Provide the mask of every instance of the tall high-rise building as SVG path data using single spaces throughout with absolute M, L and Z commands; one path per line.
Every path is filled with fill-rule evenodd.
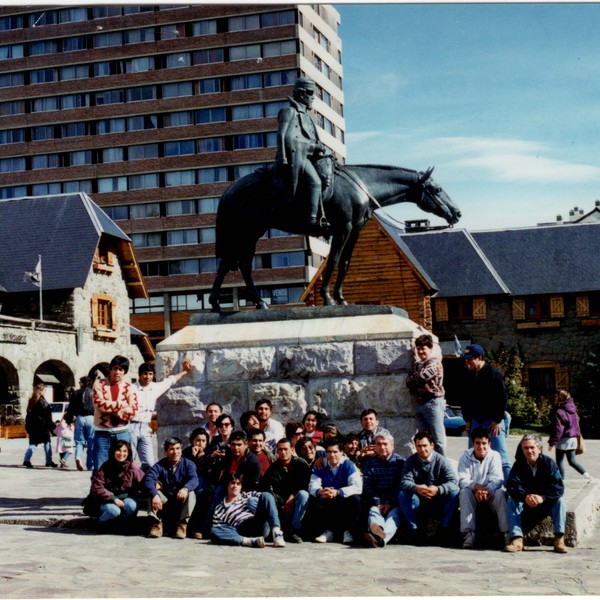
M 132 323 L 157 341 L 186 325 L 192 313 L 210 308 L 206 300 L 215 274 L 215 218 L 219 198 L 232 181 L 275 159 L 277 112 L 286 104 L 296 78 L 304 74 L 315 80 L 319 89 L 313 113 L 321 138 L 342 163 L 345 159 L 341 47 L 338 12 L 329 5 L 104 5 L 82 6 L 6 6 L 0 8 L 0 199 L 85 191 L 131 236 L 150 296 L 148 300 L 132 300 Z M 295 303 L 328 250 L 321 240 L 271 230 L 258 243 L 254 278 L 264 299 L 273 305 Z M 245 306 L 244 286 L 238 274 L 227 276 L 223 306 Z

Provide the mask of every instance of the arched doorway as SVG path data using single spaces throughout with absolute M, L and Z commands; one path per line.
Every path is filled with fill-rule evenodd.
M 45 383 L 47 390 L 45 396 L 48 402 L 63 402 L 68 401 L 75 385 L 75 381 L 73 372 L 65 363 L 55 360 L 50 360 L 39 365 L 34 374 L 34 385 L 37 383 Z
M 0 356 L 0 419 L 5 422 L 6 417 L 17 418 L 21 417 L 19 397 L 19 388 L 18 371 L 11 362 Z

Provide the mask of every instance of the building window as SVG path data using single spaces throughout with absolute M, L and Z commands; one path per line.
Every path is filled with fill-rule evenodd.
M 589 296 L 589 316 L 600 316 L 600 293 L 590 293 Z
M 203 307 L 201 299 L 198 298 L 198 294 L 176 294 L 171 296 L 170 300 L 171 302 L 171 310 L 175 311 L 202 310 Z
M 297 78 L 297 70 L 289 70 L 287 71 L 280 71 L 269 73 L 265 73 L 263 77 L 265 87 L 271 87 L 287 85 L 291 85 Z
M 166 98 L 188 96 L 193 96 L 193 86 L 192 82 L 178 82 L 174 83 L 162 84 L 162 97 Z
M 59 68 L 59 80 L 62 81 L 80 79 L 84 78 L 88 78 L 89 74 L 89 70 L 88 65 L 76 65 L 74 66 L 67 66 Z
M 18 100 L 14 101 L 4 102 L 0 104 L 0 116 L 8 116 L 18 114 L 24 114 L 25 110 L 24 100 Z
M 230 17 L 228 20 L 228 31 L 239 31 L 244 30 L 259 29 L 261 25 L 260 22 L 260 15 L 242 15 L 244 16 Z
M 199 229 L 199 239 L 200 243 L 215 243 L 216 239 L 216 228 L 212 227 L 205 227 Z
M 138 248 L 147 247 L 159 247 L 162 245 L 161 240 L 161 232 L 148 232 L 146 233 L 139 233 L 131 234 L 131 237 L 134 247 Z
M 128 88 L 126 91 L 126 98 L 127 102 L 143 101 L 157 99 L 157 91 L 156 86 L 139 86 L 141 87 Z
M 0 144 L 7 144 L 20 143 L 24 142 L 25 138 L 25 133 L 24 129 L 9 129 L 7 130 L 0 130 Z
M 199 214 L 217 213 L 219 198 L 200 198 L 198 205 L 198 210 Z
M 144 57 L 139 57 L 131 59 L 126 61 L 125 65 L 125 69 L 126 73 L 131 73 L 144 72 L 154 70 L 154 57 L 150 56 Z
M 198 259 L 182 259 L 184 260 L 168 261 L 168 275 L 199 274 L 199 263 Z
M 265 28 L 270 27 L 287 25 L 291 25 L 295 24 L 295 13 L 291 9 L 286 11 L 282 11 L 264 14 L 261 15 L 261 27 Z
M 163 115 L 163 127 L 174 127 L 192 125 L 193 123 L 193 111 L 180 111 L 182 112 L 167 113 Z
M 295 40 L 286 40 L 288 41 L 275 42 L 271 42 L 263 44 L 262 49 L 262 56 L 265 57 L 282 56 L 296 53 L 296 44 Z
M 0 87 L 15 87 L 24 85 L 24 72 L 19 72 L 17 73 L 8 73 L 0 74 Z
M 47 112 L 57 110 L 59 109 L 59 97 L 47 97 L 45 98 L 36 98 L 32 99 L 30 104 L 31 112 Z
M 262 133 L 256 133 L 252 134 L 233 135 L 233 150 L 242 150 L 256 148 L 260 148 L 264 147 L 264 139 Z
M 4 200 L 7 199 L 17 198 L 27 196 L 27 186 L 9 186 L 0 188 L 0 199 Z M 41 195 L 39 194 L 31 194 L 34 195 Z
M 127 131 L 136 131 L 143 130 L 156 129 L 158 125 L 158 117 L 155 115 L 141 115 L 137 116 L 127 117 Z
M 98 193 L 106 193 L 122 191 L 127 191 L 127 177 L 121 176 L 122 177 L 100 178 L 98 180 Z
M 158 262 L 149 262 L 140 264 L 140 271 L 144 277 L 149 277 L 162 276 L 168 274 L 166 267 L 163 266 L 163 263 L 156 261 Z
M 448 319 L 454 321 L 458 320 L 473 319 L 473 304 L 471 298 L 447 298 L 448 312 Z
M 176 39 L 180 39 L 185 37 L 185 28 L 184 24 L 178 23 L 180 24 L 173 24 L 162 26 L 160 28 L 160 40 Z
M 98 272 L 110 274 L 114 271 L 115 259 L 114 253 L 108 248 L 106 244 L 101 241 L 96 249 L 93 262 L 93 267 L 95 272 Z
M 195 214 L 196 212 L 196 200 L 178 200 L 176 201 L 171 201 L 166 203 L 166 216 L 175 216 Z
M 130 190 L 141 189 L 146 189 L 155 188 L 159 187 L 159 175 L 155 173 L 148 173 L 150 174 L 138 175 L 132 175 L 128 177 L 128 186 Z
M 129 217 L 129 211 L 127 206 L 107 206 L 103 208 L 103 209 L 106 214 L 113 220 L 127 220 Z
M 144 29 L 129 30 L 124 32 L 124 45 L 147 42 L 154 41 L 155 39 L 154 28 L 146 28 Z
M 112 31 L 114 32 L 109 32 L 97 34 L 93 35 L 93 44 L 94 48 L 112 47 L 119 46 L 123 46 L 123 39 L 122 32 L 118 31 Z
M 115 90 L 109 90 L 100 92 L 96 92 L 95 99 L 96 105 L 101 105 L 121 103 L 124 102 L 124 91 L 117 89 Z
M 23 44 L 12 44 L 14 45 L 0 46 L 0 60 L 16 58 L 22 58 L 24 55 L 24 49 Z
M 164 56 L 164 67 L 168 69 L 171 68 L 187 67 L 191 66 L 191 54 L 188 52 L 181 52 L 179 53 L 171 54 Z
M 0 172 L 5 173 L 9 173 L 15 171 L 26 171 L 25 157 L 15 157 L 11 158 L 0 159 Z
M 277 268 L 299 266 L 305 266 L 305 254 L 301 251 L 296 252 L 289 252 L 273 253 L 271 256 L 271 268 Z
M 133 299 L 131 306 L 131 312 L 140 314 L 147 313 L 158 313 L 164 311 L 164 298 L 162 294 L 159 296 L 150 296 L 148 299 L 140 298 Z
M 199 80 L 198 84 L 199 94 L 204 94 L 217 93 L 222 91 L 221 80 L 218 78 L 212 78 L 208 79 Z
M 44 183 L 40 184 L 36 184 L 32 185 L 31 195 L 35 196 L 48 195 L 58 194 L 62 193 L 62 187 L 60 183 Z
M 159 149 L 158 144 L 154 143 L 152 144 L 147 144 L 132 146 L 128 147 L 128 160 L 135 160 L 153 158 L 157 158 L 159 154 Z
M 262 74 L 251 74 L 249 75 L 245 75 L 235 76 L 230 79 L 231 90 L 234 91 L 246 89 L 254 89 L 262 87 Z
M 525 298 L 525 319 L 537 319 L 550 317 L 550 301 L 549 297 L 539 296 L 537 297 L 529 297 Z
M 139 204 L 130 206 L 130 219 L 140 219 L 149 218 L 160 217 L 160 203 L 148 203 L 146 204 Z
M 261 48 L 260 44 L 252 44 L 254 45 L 239 46 L 229 47 L 229 61 L 236 61 L 250 59 L 255 59 L 261 57 Z
M 183 170 L 181 171 L 177 171 L 169 172 L 165 173 L 165 187 L 182 186 L 193 185 L 196 183 L 195 178 L 195 170 Z
M 97 133 L 101 135 L 104 134 L 117 133 L 121 133 L 126 131 L 126 122 L 124 118 L 114 118 L 112 119 L 105 119 L 97 121 Z
M 72 123 L 62 124 L 60 129 L 62 138 L 69 137 L 75 137 L 89 135 L 91 132 L 91 124 L 88 122 L 74 122 Z
M 207 183 L 222 182 L 227 182 L 227 168 L 223 167 L 216 167 L 214 168 L 207 168 L 198 170 L 198 183 L 203 184 Z
M 555 368 L 529 368 L 528 373 L 529 385 L 528 385 L 530 394 L 538 396 L 541 395 L 548 396 L 556 394 L 556 373 Z
M 183 155 L 191 155 L 195 153 L 195 144 L 193 140 L 179 140 L 181 141 L 167 142 L 164 143 L 164 153 L 165 157 Z
M 31 168 L 34 170 L 39 169 L 54 168 L 58 168 L 64 166 L 63 161 L 61 158 L 64 155 L 56 154 L 42 154 L 40 155 L 35 155 L 31 157 Z
M 32 56 L 37 55 L 50 54 L 55 54 L 58 50 L 58 43 L 54 40 L 40 40 L 42 41 L 29 42 L 29 54 Z
M 100 5 L 93 7 L 93 17 L 94 19 L 111 17 L 116 16 L 121 16 L 122 12 L 122 6 L 116 5 Z
M 106 148 L 102 150 L 102 163 L 120 162 L 124 160 L 124 149 L 121 147 L 117 147 L 115 148 Z
M 68 162 L 69 166 L 79 166 L 88 164 L 92 164 L 92 153 L 91 149 L 86 151 L 73 151 L 68 154 L 69 159 Z
M 226 121 L 226 113 L 224 107 L 214 108 L 200 109 L 195 112 L 195 118 L 196 124 L 201 124 L 215 122 L 222 122 Z
M 192 35 L 194 36 L 209 35 L 217 33 L 217 22 L 214 18 L 210 20 L 205 20 L 193 23 L 192 24 Z
M 200 258 L 200 273 L 209 273 L 217 271 L 217 259 L 213 257 L 209 258 Z
M 293 287 L 275 288 L 270 290 L 271 294 L 271 304 L 276 305 L 281 305 L 285 304 L 298 303 L 303 292 L 304 288 L 300 286 Z
M 38 141 L 52 139 L 54 138 L 54 126 L 50 125 L 43 126 L 37 126 L 31 128 L 31 137 L 32 141 Z
M 220 49 L 210 49 L 195 51 L 192 56 L 194 65 L 217 63 L 218 62 L 224 62 L 224 52 L 222 48 Z
M 90 105 L 90 95 L 87 93 L 80 94 L 67 95 L 60 97 L 60 104 L 62 109 L 73 109 L 82 107 L 86 107 Z
M 15 15 L 13 16 L 0 17 L 0 31 L 6 31 L 15 29 L 19 29 L 23 28 L 23 17 L 20 15 Z
M 52 82 L 57 80 L 57 70 L 52 68 L 48 68 L 44 69 L 39 69 L 30 71 L 30 84 L 39 84 Z
M 263 118 L 263 104 L 248 104 L 246 105 L 233 106 L 231 110 L 232 121 L 250 119 L 256 119 Z
M 175 230 L 167 232 L 167 245 L 170 246 L 179 245 L 198 244 L 198 229 L 188 229 L 186 230 Z
M 215 137 L 213 138 L 205 138 L 197 140 L 198 153 L 208 153 L 224 151 L 225 149 L 225 139 L 222 137 Z
M 87 40 L 86 36 L 75 36 L 73 37 L 65 38 L 61 40 L 61 51 L 64 52 L 83 50 L 87 49 Z

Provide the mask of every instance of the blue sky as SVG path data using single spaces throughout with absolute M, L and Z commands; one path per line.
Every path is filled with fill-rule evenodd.
M 576 206 L 589 212 L 600 195 L 600 4 L 335 4 L 341 15 L 343 54 L 347 156 L 347 163 L 391 164 L 421 170 L 435 164 L 434 177 L 461 209 L 464 216 L 457 226 L 472 230 L 530 226 L 555 220 L 558 213 L 568 220 L 569 210 Z M 421 218 L 425 215 L 413 206 L 402 205 L 389 211 L 398 220 Z M 431 216 L 432 224 L 444 224 L 439 218 Z

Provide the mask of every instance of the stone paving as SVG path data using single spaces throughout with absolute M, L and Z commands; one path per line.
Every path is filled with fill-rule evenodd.
M 27 440 L 0 440 L 0 598 L 278 597 L 387 596 L 600 595 L 600 529 L 596 528 L 565 555 L 555 555 L 548 546 L 526 548 L 525 552 L 513 555 L 494 550 L 469 551 L 449 548 L 391 545 L 383 550 L 352 548 L 338 544 L 290 544 L 285 548 L 248 549 L 216 546 L 204 541 L 161 539 L 154 540 L 139 536 L 97 535 L 85 527 L 79 508 L 79 501 L 88 491 L 89 473 L 40 467 L 32 470 L 20 467 Z M 600 441 L 589 441 L 587 453 L 580 459 L 595 478 L 600 478 Z M 449 439 L 449 455 L 456 459 L 467 445 L 464 438 Z M 578 475 L 571 468 L 567 473 L 567 487 L 579 484 Z M 42 462 L 43 454 L 40 447 L 34 455 L 33 462 Z M 509 447 L 514 447 L 519 438 L 511 438 Z

